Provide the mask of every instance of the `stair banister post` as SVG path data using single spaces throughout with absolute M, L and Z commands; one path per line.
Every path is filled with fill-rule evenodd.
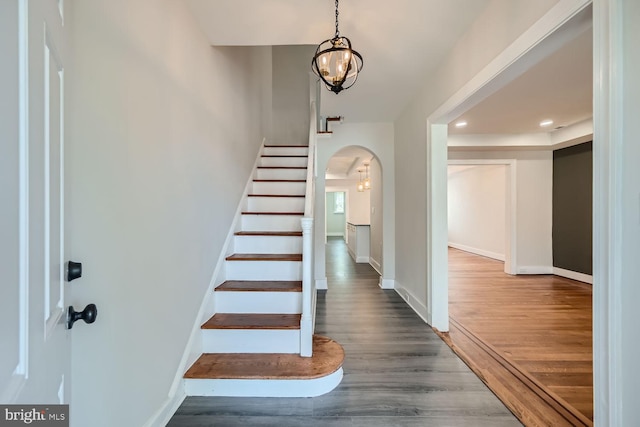
M 312 297 L 312 266 L 313 258 L 312 254 L 313 248 L 312 242 L 313 222 L 313 218 L 306 217 L 301 219 L 303 244 L 302 275 L 302 304 L 301 327 L 300 333 L 301 339 L 301 357 L 312 357 L 313 328 Z

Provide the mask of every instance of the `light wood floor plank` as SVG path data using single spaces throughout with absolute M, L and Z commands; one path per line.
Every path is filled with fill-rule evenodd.
M 592 356 L 592 298 L 591 285 L 551 275 L 533 276 L 511 276 L 503 273 L 504 263 L 454 249 L 449 249 L 449 282 L 450 316 L 453 324 L 460 325 L 489 346 L 537 383 L 544 387 L 570 410 L 583 417 L 587 426 L 593 419 Z M 466 339 L 453 327 L 450 338 L 454 345 L 459 344 L 456 339 Z

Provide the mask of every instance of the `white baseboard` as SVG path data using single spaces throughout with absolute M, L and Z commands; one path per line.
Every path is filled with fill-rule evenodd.
M 395 280 L 393 279 L 388 279 L 384 278 L 381 276 L 379 280 L 379 287 L 382 289 L 395 289 Z
M 549 266 L 519 266 L 517 269 L 517 274 L 528 275 L 540 275 L 553 274 L 553 267 Z
M 342 367 L 327 376 L 312 379 L 294 380 L 280 380 L 274 379 L 264 380 L 242 379 L 212 379 L 208 380 L 198 379 L 189 379 L 185 381 L 186 392 L 190 396 L 224 396 L 247 397 L 315 397 L 328 393 L 339 385 L 343 377 L 343 369 Z
M 449 246 L 463 251 L 472 253 L 505 262 L 505 255 L 498 253 L 481 249 L 468 246 L 456 243 L 449 242 L 448 245 Z
M 340 232 L 329 232 L 325 235 L 328 237 L 340 237 L 344 238 L 344 233 Z
M 327 290 L 328 288 L 328 284 L 326 276 L 325 278 L 321 279 L 316 279 L 316 289 L 323 290 Z
M 553 267 L 553 274 L 559 276 L 586 283 L 593 284 L 593 276 L 582 273 L 577 272 L 556 267 Z
M 369 259 L 369 263 L 382 277 L 382 269 L 380 263 L 372 257 L 370 257 Z
M 369 263 L 370 259 L 369 257 L 363 256 L 357 256 L 355 260 L 356 263 Z
M 163 403 L 156 413 L 151 416 L 143 426 L 146 427 L 154 427 L 167 425 L 172 417 L 180 406 L 186 397 L 186 395 L 183 388 L 176 393 L 175 393 L 173 397 L 168 397 Z
M 397 281 L 395 281 L 395 286 L 394 288 L 396 292 L 404 300 L 425 323 L 429 324 L 429 314 L 426 306 L 415 297 L 409 290 L 404 287 Z

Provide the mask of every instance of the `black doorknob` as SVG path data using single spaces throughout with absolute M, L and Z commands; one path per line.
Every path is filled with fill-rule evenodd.
M 85 323 L 89 324 L 93 323 L 96 319 L 97 315 L 97 308 L 95 304 L 88 304 L 82 312 L 76 312 L 73 307 L 74 306 L 69 306 L 68 310 L 67 323 L 67 329 L 71 329 L 76 321 L 80 319 L 84 320 Z
M 67 267 L 67 273 L 66 278 L 68 282 L 69 282 L 76 279 L 81 277 L 82 275 L 82 264 L 77 262 L 69 261 L 68 260 Z

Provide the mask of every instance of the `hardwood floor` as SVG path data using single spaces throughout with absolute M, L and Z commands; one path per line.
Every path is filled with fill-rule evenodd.
M 551 275 L 535 276 L 509 276 L 502 271 L 504 263 L 453 249 L 449 249 L 449 288 L 451 328 L 448 339 L 471 358 L 470 364 L 479 363 L 474 369 L 498 388 L 494 390 L 518 416 L 529 411 L 540 412 L 542 417 L 527 415 L 520 419 L 532 419 L 526 425 L 545 425 L 546 417 L 561 416 L 553 425 L 591 425 L 593 416 L 592 357 L 592 294 L 591 285 Z M 510 374 L 503 372 L 495 374 L 496 368 L 483 359 L 481 346 L 489 353 L 494 352 L 506 371 L 511 371 L 515 378 L 520 377 L 533 394 L 526 402 L 518 400 L 526 391 L 505 391 L 497 377 Z M 475 340 L 480 342 L 475 349 L 471 343 Z
M 398 427 L 437 426 L 460 427 L 465 426 L 502 427 L 522 425 L 478 378 L 451 350 L 406 304 L 393 290 L 381 290 L 378 286 L 378 274 L 367 264 L 355 264 L 348 255 L 346 246 L 340 238 L 330 239 L 327 248 L 327 270 L 329 290 L 318 294 L 316 333 L 334 338 L 345 349 L 344 380 L 333 392 L 314 398 L 187 398 L 169 423 L 171 427 L 219 426 L 336 427 Z

